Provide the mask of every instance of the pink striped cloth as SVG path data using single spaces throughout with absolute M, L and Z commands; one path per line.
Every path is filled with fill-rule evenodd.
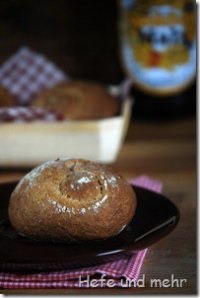
M 123 257 L 123 259 L 118 260 L 104 264 L 77 269 L 69 269 L 57 271 L 44 272 L 29 274 L 0 272 L 0 288 L 9 289 L 24 289 L 63 288 L 74 288 L 119 287 L 125 287 L 134 286 L 139 277 L 141 268 L 148 249 L 146 249 L 136 252 L 132 252 L 129 256 Z M 129 183 L 138 186 L 160 193 L 162 190 L 162 183 L 146 176 L 141 176 L 135 179 L 129 179 Z

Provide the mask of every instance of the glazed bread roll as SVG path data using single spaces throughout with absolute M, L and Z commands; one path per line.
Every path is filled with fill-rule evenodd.
M 59 84 L 52 88 L 45 90 L 38 95 L 38 97 L 33 100 L 32 105 L 33 106 L 51 109 L 63 114 L 66 119 L 75 120 L 82 120 L 97 119 L 115 116 L 119 110 L 119 100 L 115 97 L 109 94 L 108 92 L 102 85 L 83 81 L 70 81 L 68 82 Z
M 104 239 L 118 235 L 132 219 L 134 215 L 136 207 L 136 196 L 131 186 L 118 174 L 114 170 L 107 166 L 86 160 L 78 159 L 58 159 L 56 160 L 47 162 L 37 167 L 22 178 L 11 195 L 9 203 L 9 218 L 12 225 L 20 234 L 38 240 L 63 241 L 75 241 L 98 240 Z

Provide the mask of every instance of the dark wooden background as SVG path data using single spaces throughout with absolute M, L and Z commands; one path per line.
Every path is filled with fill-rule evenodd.
M 0 2 L 0 38 L 1 42 L 0 59 L 0 64 L 2 63 L 22 46 L 28 46 L 34 50 L 44 54 L 70 75 L 75 78 L 83 78 L 101 81 L 107 83 L 117 83 L 121 80 L 123 72 L 120 63 L 119 52 L 118 29 L 117 25 L 118 13 L 117 1 L 113 0 L 103 0 L 99 1 L 87 0 L 56 0 L 44 0 L 40 1 L 30 0 L 4 0 Z

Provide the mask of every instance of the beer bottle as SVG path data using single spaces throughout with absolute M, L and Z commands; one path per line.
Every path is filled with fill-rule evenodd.
M 182 115 L 194 114 L 196 110 L 196 5 L 194 1 L 190 0 L 176 0 L 172 1 L 164 0 L 153 0 L 149 1 L 143 0 L 119 0 L 120 18 L 120 43 L 121 59 L 124 71 L 132 78 L 132 94 L 135 100 L 135 104 L 133 108 L 133 115 L 146 118 L 163 119 L 174 117 Z

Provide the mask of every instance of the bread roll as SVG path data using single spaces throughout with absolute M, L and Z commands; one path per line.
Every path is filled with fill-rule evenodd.
M 14 99 L 11 95 L 8 90 L 1 86 L 0 87 L 0 107 L 4 107 L 13 106 L 16 104 Z
M 107 166 L 86 160 L 78 159 L 58 159 L 56 160 L 47 162 L 37 167 L 22 178 L 11 195 L 9 205 L 9 218 L 12 225 L 20 234 L 39 240 L 62 241 L 75 241 L 98 240 L 104 239 L 118 235 L 132 219 L 134 215 L 136 207 L 136 196 L 131 186 L 118 174 L 114 170 Z
M 83 81 L 71 81 L 59 84 L 52 88 L 45 90 L 39 94 L 39 96 L 32 101 L 32 106 L 34 106 L 51 109 L 59 112 L 65 115 L 65 118 L 71 120 L 82 120 L 97 119 L 115 116 L 119 110 L 119 101 L 114 96 L 110 95 L 107 91 L 102 85 L 98 84 L 91 83 Z

